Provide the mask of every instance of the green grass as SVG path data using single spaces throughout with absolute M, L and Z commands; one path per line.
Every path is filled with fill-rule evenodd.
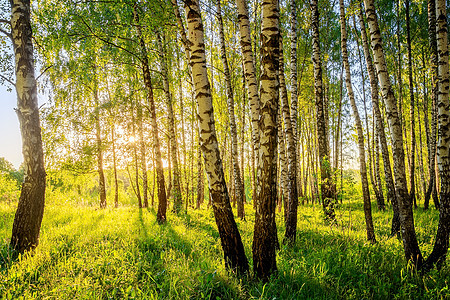
M 157 224 L 154 210 L 140 210 L 132 206 L 100 210 L 91 206 L 71 204 L 60 205 L 50 204 L 46 208 L 41 231 L 40 244 L 33 254 L 13 260 L 7 246 L 9 241 L 15 206 L 0 202 L 0 299 L 244 299 L 444 299 L 449 297 L 450 268 L 446 265 L 439 273 L 435 270 L 423 276 L 415 275 L 405 262 L 401 242 L 395 238 L 389 238 L 390 212 L 379 212 L 374 209 L 374 219 L 378 243 L 374 246 L 365 241 L 364 221 L 361 203 L 354 202 L 341 205 L 337 212 L 339 226 L 330 227 L 322 223 L 320 206 L 299 206 L 298 242 L 292 248 L 282 245 L 277 257 L 278 274 L 265 284 L 255 280 L 251 275 L 238 279 L 225 271 L 220 243 L 212 212 L 205 209 L 198 211 L 191 210 L 186 214 L 178 216 L 168 213 L 168 224 L 161 226 Z M 430 253 L 439 215 L 433 209 L 425 213 L 420 209 L 415 212 L 418 239 L 425 256 Z M 247 255 L 251 263 L 251 249 L 254 213 L 250 204 L 246 206 L 247 222 L 238 221 Z M 280 212 L 277 217 L 279 240 L 283 238 L 284 228 Z

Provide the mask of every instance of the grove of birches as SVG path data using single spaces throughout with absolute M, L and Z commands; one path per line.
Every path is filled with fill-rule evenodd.
M 450 296 L 448 258 L 450 223 L 450 127 L 448 33 L 449 0 L 106 0 L 0 0 L 0 83 L 17 96 L 16 114 L 20 125 L 23 162 L 17 171 L 6 159 L 0 158 L 0 299 L 343 299 L 445 299 Z

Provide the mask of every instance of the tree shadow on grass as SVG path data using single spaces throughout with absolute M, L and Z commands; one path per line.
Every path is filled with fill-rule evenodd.
M 220 274 L 214 265 L 214 257 L 207 257 L 199 249 L 198 245 L 194 246 L 192 241 L 182 233 L 177 231 L 178 227 L 169 222 L 161 225 L 145 223 L 142 210 L 140 210 L 137 217 L 137 221 L 141 229 L 141 235 L 137 242 L 139 250 L 145 259 L 151 261 L 153 272 L 151 280 L 153 280 L 158 288 L 159 296 L 163 298 L 206 299 L 238 299 L 236 292 L 229 283 L 230 279 Z M 206 235 L 218 236 L 213 227 L 209 225 L 197 226 L 201 224 L 185 218 L 187 216 L 180 216 L 180 219 L 187 230 L 201 230 Z M 157 269 L 154 268 L 155 264 L 154 258 L 156 255 L 159 259 Z M 154 230 L 154 226 L 158 226 L 158 230 Z M 172 282 L 179 282 L 176 284 L 169 284 Z

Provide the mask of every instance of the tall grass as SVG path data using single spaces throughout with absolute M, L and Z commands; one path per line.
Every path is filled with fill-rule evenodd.
M 390 212 L 379 212 L 374 207 L 374 219 L 378 243 L 374 245 L 366 242 L 361 200 L 352 201 L 338 207 L 338 226 L 330 227 L 322 223 L 321 207 L 309 205 L 299 207 L 298 239 L 293 248 L 282 245 L 277 257 L 278 273 L 266 284 L 258 281 L 250 275 L 238 278 L 225 271 L 220 242 L 212 212 L 206 209 L 189 211 L 180 215 L 168 214 L 168 223 L 161 226 L 156 222 L 155 211 L 126 206 L 101 210 L 88 205 L 74 204 L 57 205 L 55 201 L 46 208 L 41 232 L 40 245 L 32 254 L 13 259 L 8 245 L 15 208 L 12 204 L 0 203 L 0 298 L 9 299 L 256 299 L 442 299 L 449 297 L 450 268 L 446 266 L 439 272 L 434 270 L 425 275 L 418 275 L 405 263 L 401 241 L 389 237 L 390 221 Z M 431 252 L 438 216 L 436 210 L 424 211 L 418 209 L 415 213 L 418 238 L 425 255 Z M 237 221 L 250 262 L 254 215 L 251 205 L 246 205 L 246 221 Z M 277 215 L 278 233 L 281 243 L 284 231 L 281 212 Z

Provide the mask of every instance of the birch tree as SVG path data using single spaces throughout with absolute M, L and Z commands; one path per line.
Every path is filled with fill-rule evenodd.
M 17 97 L 17 113 L 20 125 L 22 140 L 22 149 L 25 178 L 22 187 L 18 205 L 13 224 L 11 242 L 11 246 L 20 253 L 30 250 L 38 245 L 40 228 L 44 212 L 45 192 L 45 183 L 46 173 L 44 167 L 44 162 L 39 113 L 32 40 L 32 29 L 30 21 L 30 0 L 12 0 L 11 5 L 11 31 L 8 35 L 13 43 L 16 79 L 15 86 Z
M 346 86 L 352 109 L 356 127 L 358 140 L 360 172 L 361 178 L 363 197 L 364 211 L 366 226 L 367 238 L 369 242 L 374 243 L 376 242 L 372 217 L 371 208 L 369 187 L 367 175 L 364 141 L 364 136 L 362 124 L 359 114 L 354 95 L 351 80 L 351 73 L 347 48 L 347 34 L 345 16 L 344 0 L 340 0 L 340 17 L 341 39 L 341 48 L 342 56 L 345 72 L 345 78 Z
M 197 102 L 197 108 L 199 132 L 199 137 L 205 165 L 204 166 L 208 178 L 210 194 L 212 200 L 213 210 L 220 237 L 225 260 L 225 264 L 228 269 L 235 270 L 240 273 L 244 273 L 248 271 L 248 263 L 238 228 L 234 219 L 226 184 L 216 136 L 215 124 L 210 85 L 207 74 L 203 25 L 198 0 L 184 0 L 184 6 L 187 23 L 191 54 L 189 59 L 195 91 L 195 98 Z
M 312 22 L 312 37 L 313 51 L 314 79 L 314 88 L 317 124 L 318 145 L 321 177 L 321 185 L 320 185 L 323 209 L 326 221 L 333 223 L 336 222 L 336 219 L 334 207 L 334 198 L 332 186 L 332 180 L 331 167 L 329 159 L 329 144 L 327 135 L 324 105 L 323 80 L 322 77 L 322 62 L 320 48 L 319 25 L 319 17 L 318 0 L 311 0 Z
M 220 47 L 221 51 L 221 57 L 223 64 L 227 96 L 227 106 L 229 119 L 231 140 L 231 151 L 233 174 L 235 185 L 235 192 L 238 209 L 238 217 L 244 220 L 244 188 L 239 165 L 239 161 L 237 137 L 237 132 L 234 103 L 234 96 L 227 56 L 226 53 L 226 49 L 223 26 L 223 23 L 220 0 L 217 0 L 217 15 L 219 30 Z
M 449 72 L 448 49 L 448 29 L 446 5 L 446 0 L 436 0 L 436 18 L 437 22 L 436 26 L 437 38 L 439 82 L 438 105 L 438 135 L 437 158 L 438 167 L 441 178 L 440 205 L 439 223 L 434 246 L 432 252 L 426 261 L 426 265 L 428 268 L 435 264 L 440 268 L 446 260 L 449 245 L 450 217 L 450 130 L 449 87 Z
M 258 166 L 257 177 L 258 177 L 255 221 L 252 250 L 253 254 L 253 269 L 256 276 L 264 280 L 268 280 L 269 276 L 277 270 L 276 262 L 277 232 L 275 220 L 275 214 L 277 198 L 276 178 L 277 172 L 277 123 L 279 92 L 278 72 L 279 68 L 279 15 L 278 0 L 265 0 L 262 5 L 261 57 L 262 73 L 261 77 L 260 94 L 261 104 L 260 108 L 259 133 L 260 139 L 258 157 Z
M 403 144 L 402 127 L 399 115 L 397 109 L 396 99 L 391 85 L 384 54 L 381 35 L 376 14 L 373 0 L 364 0 L 367 20 L 371 38 L 371 46 L 378 78 L 381 88 L 382 93 L 386 106 L 386 113 L 390 129 L 393 142 L 392 147 L 394 163 L 394 170 L 395 184 L 398 202 L 403 245 L 406 259 L 413 261 L 416 265 L 421 266 L 423 258 L 418 245 L 415 231 L 411 200 L 408 193 L 407 187 Z

